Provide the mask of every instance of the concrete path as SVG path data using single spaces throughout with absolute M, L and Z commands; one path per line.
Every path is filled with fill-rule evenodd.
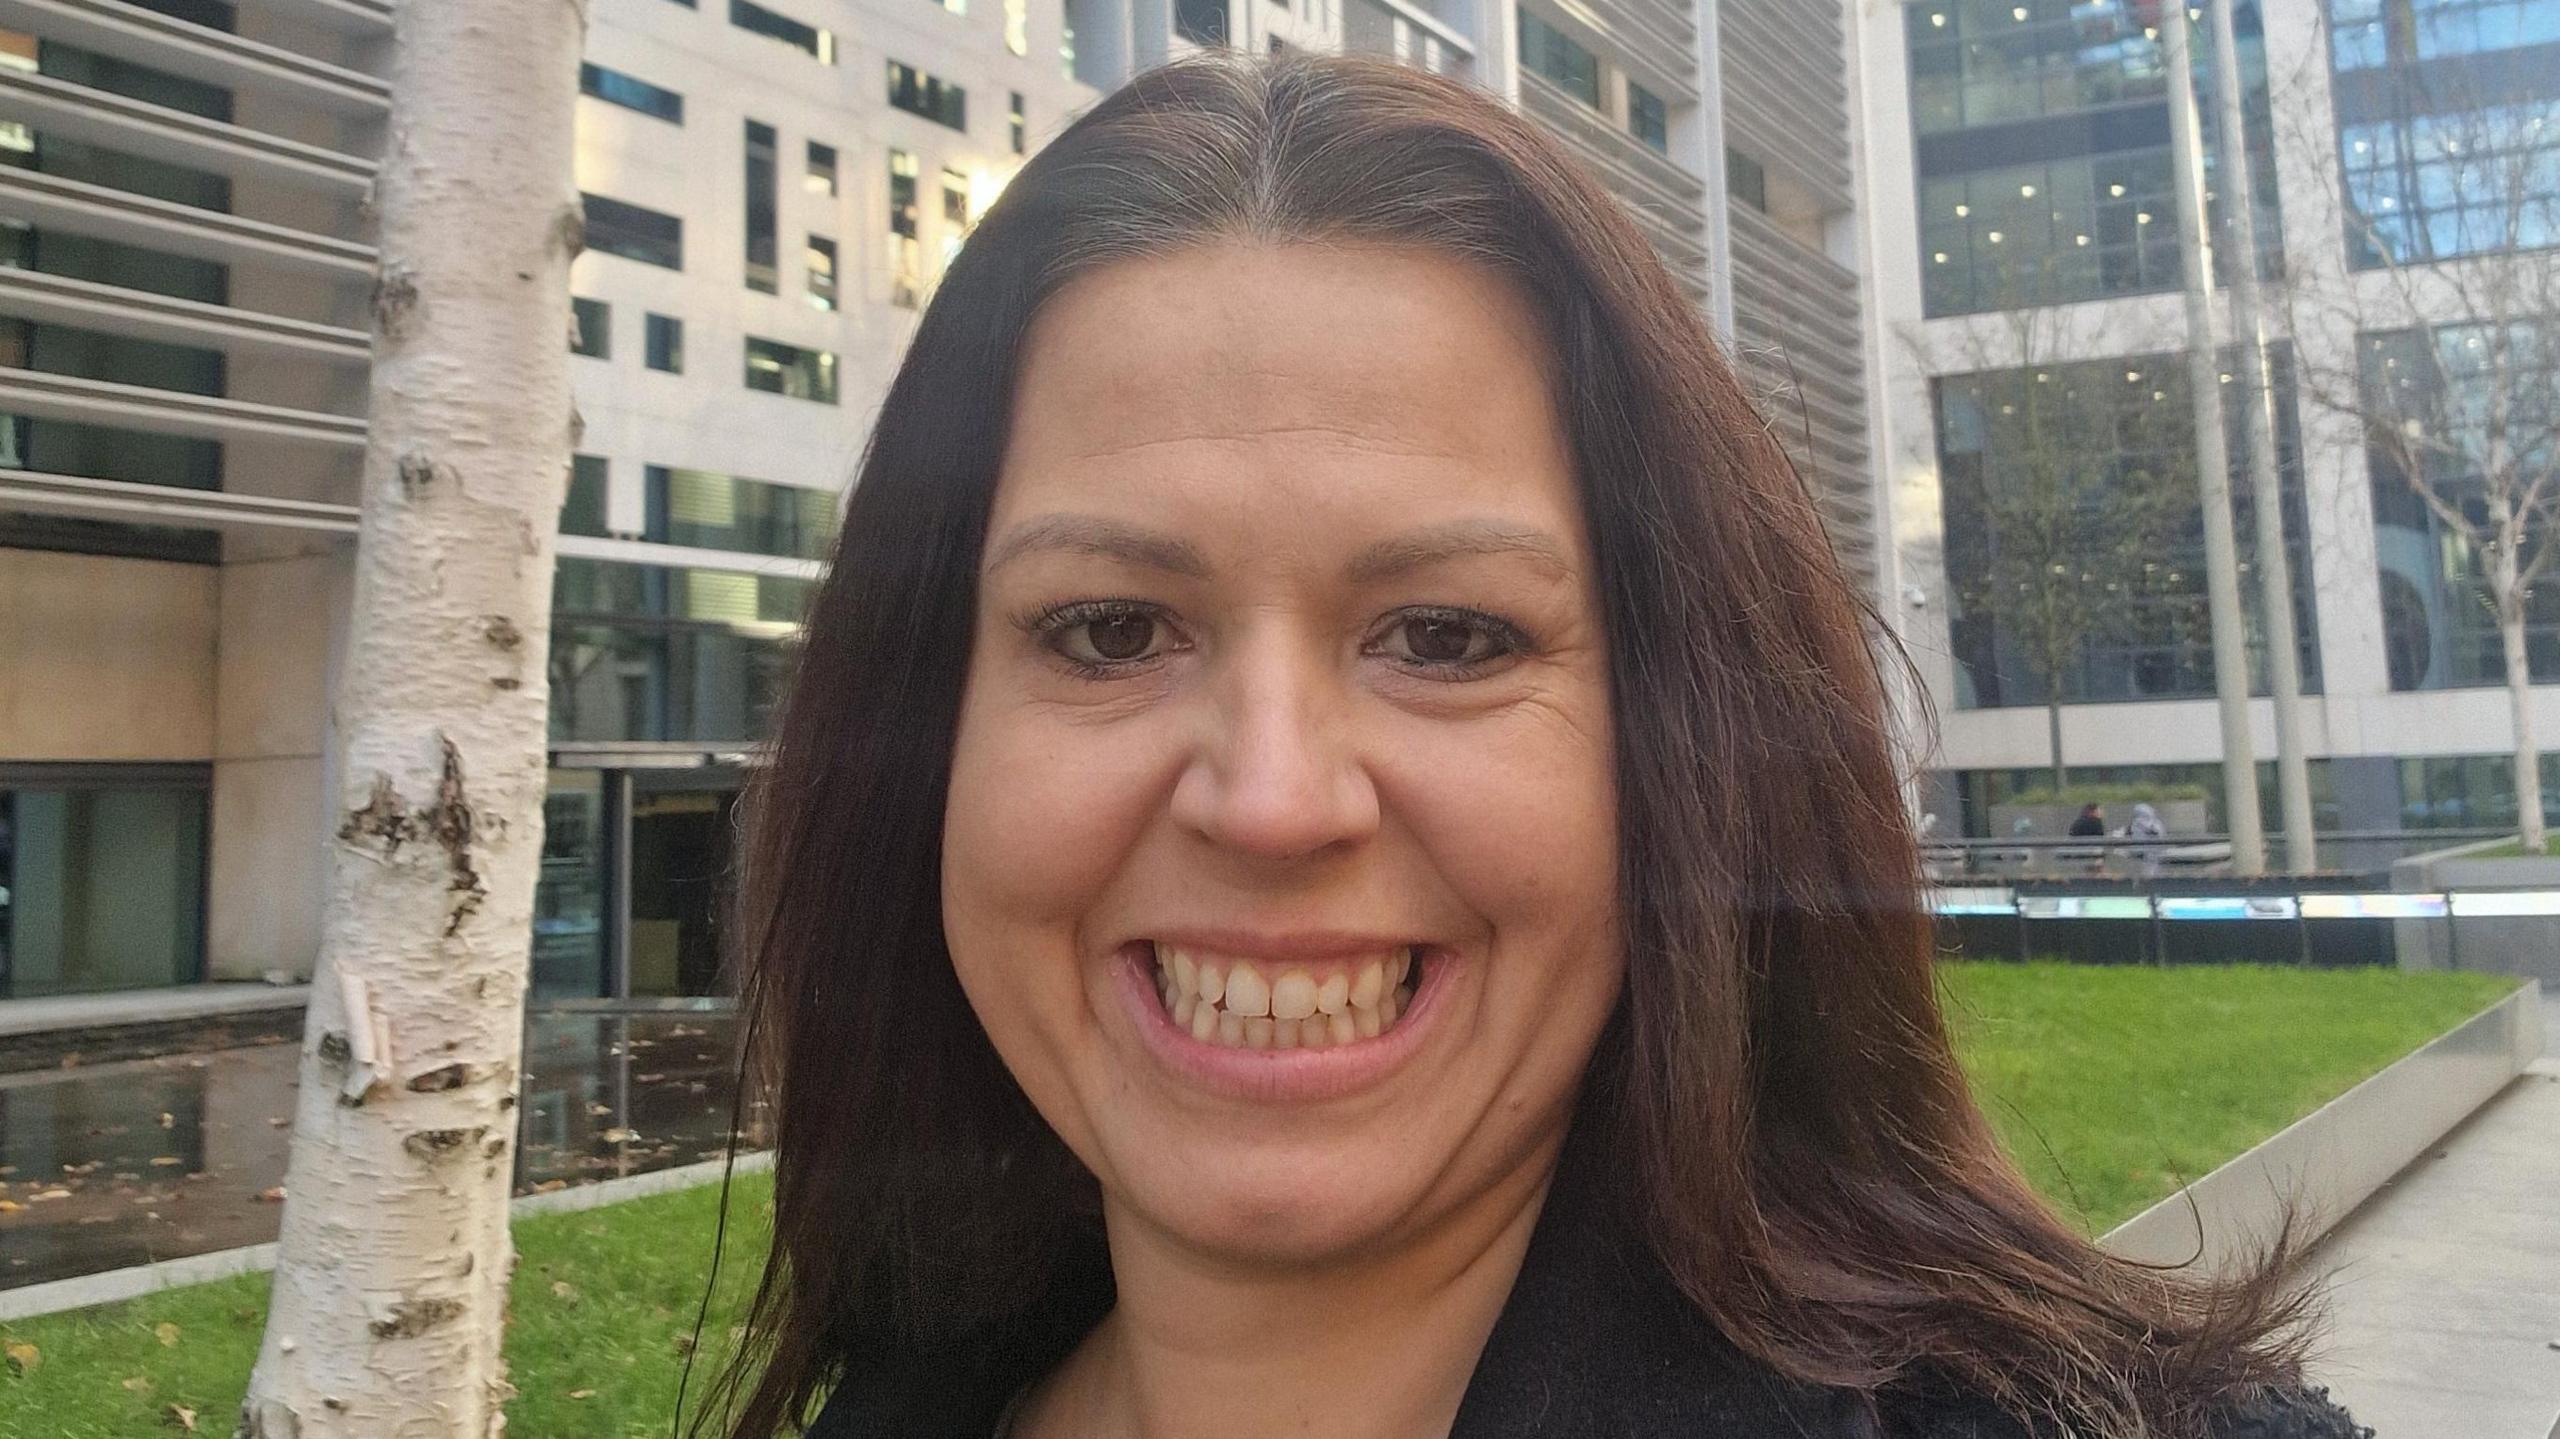
M 217 982 L 165 988 L 0 1000 L 0 1036 L 186 1021 L 245 1013 L 298 1010 L 308 1001 L 309 985 L 272 985 L 256 982 Z
M 2313 1376 L 2383 1439 L 2560 1439 L 2560 996 L 2545 994 L 2546 1056 L 2349 1217 L 2313 1254 L 2312 1263 L 2331 1276 L 2331 1325 Z

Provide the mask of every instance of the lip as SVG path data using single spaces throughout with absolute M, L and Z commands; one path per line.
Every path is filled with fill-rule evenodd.
M 1444 948 L 1422 944 L 1427 960 L 1412 1004 L 1389 1030 L 1374 1038 L 1317 1050 L 1254 1050 L 1204 1043 L 1173 1024 L 1157 994 L 1152 945 L 1143 939 L 1123 946 L 1114 955 L 1114 987 L 1137 1035 L 1150 1056 L 1183 1084 L 1225 1098 L 1260 1104 L 1308 1104 L 1347 1097 L 1381 1085 L 1413 1058 L 1434 1026 L 1455 960 Z M 1260 961 L 1318 963 L 1398 947 L 1399 940 L 1334 933 L 1270 936 L 1191 930 L 1158 934 L 1154 942 L 1231 954 Z

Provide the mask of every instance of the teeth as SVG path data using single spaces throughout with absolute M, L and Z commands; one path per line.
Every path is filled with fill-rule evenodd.
M 1317 989 L 1313 980 L 1301 970 L 1291 970 L 1283 973 L 1272 987 L 1272 1013 L 1279 1019 L 1303 1019 L 1317 1012 Z
M 1250 964 L 1240 962 L 1234 966 L 1227 979 L 1223 1006 L 1230 1012 L 1249 1017 L 1270 1015 L 1270 988 L 1259 971 Z
M 1270 979 L 1254 962 L 1168 947 L 1159 948 L 1155 981 L 1172 1023 L 1198 1041 L 1236 1049 L 1323 1049 L 1372 1039 L 1391 1027 L 1412 1001 L 1412 990 L 1404 984 L 1414 963 L 1412 950 L 1404 949 L 1318 975 L 1293 967 Z

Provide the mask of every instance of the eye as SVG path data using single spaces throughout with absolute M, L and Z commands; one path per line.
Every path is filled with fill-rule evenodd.
M 1031 626 L 1041 641 L 1071 665 L 1087 673 L 1107 673 L 1140 665 L 1158 656 L 1170 642 L 1170 625 L 1154 607 L 1134 601 L 1089 601 L 1059 606 L 1037 616 Z
M 1395 617 L 1373 645 L 1378 652 L 1409 667 L 1464 677 L 1518 653 L 1525 645 L 1525 637 L 1516 627 L 1493 616 L 1470 610 L 1447 608 L 1408 609 Z

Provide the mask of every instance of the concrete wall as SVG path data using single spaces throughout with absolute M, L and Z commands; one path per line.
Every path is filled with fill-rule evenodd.
M 335 760 L 331 705 L 352 591 L 352 550 L 341 548 L 329 553 L 225 564 L 221 572 L 221 633 L 208 905 L 207 970 L 213 979 L 250 979 L 275 971 L 307 979 L 317 956 Z
M 21 761 L 202 761 L 212 752 L 215 723 L 215 654 L 218 572 L 206 566 L 0 548 L 0 758 Z

